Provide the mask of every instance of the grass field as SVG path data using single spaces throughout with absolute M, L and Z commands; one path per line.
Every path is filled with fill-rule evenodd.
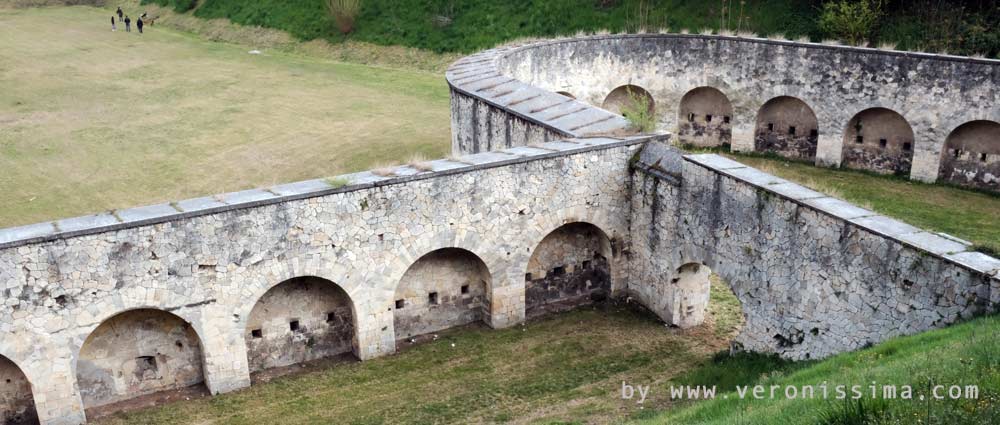
M 110 31 L 109 11 L 85 6 L 37 9 L 0 10 L 0 180 L 5 202 L 0 205 L 0 228 L 8 226 L 319 177 L 369 168 L 379 163 L 403 160 L 417 152 L 433 158 L 446 155 L 450 146 L 448 91 L 442 75 L 333 62 L 309 56 L 280 53 L 248 54 L 247 47 L 204 41 L 188 34 L 155 26 L 143 34 Z
M 621 400 L 621 380 L 652 385 L 666 382 L 689 371 L 712 367 L 713 354 L 724 349 L 742 323 L 737 298 L 716 281 L 713 286 L 710 310 L 705 325 L 687 330 L 668 328 L 652 316 L 626 307 L 583 308 L 509 329 L 460 328 L 440 334 L 439 340 L 413 346 L 398 354 L 361 363 L 344 364 L 316 372 L 285 377 L 238 392 L 209 398 L 177 403 L 100 419 L 99 424 L 308 424 L 549 423 L 605 423 L 634 415 L 646 409 L 666 409 L 672 405 L 666 393 L 651 395 L 641 410 L 634 401 Z M 738 375 L 756 377 L 782 363 L 766 358 Z

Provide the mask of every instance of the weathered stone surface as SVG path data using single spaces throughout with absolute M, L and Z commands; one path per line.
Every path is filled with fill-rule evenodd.
M 707 275 L 692 271 L 701 266 L 712 270 L 730 285 L 742 305 L 746 323 L 735 343 L 744 349 L 778 354 L 791 359 L 818 358 L 876 343 L 895 336 L 915 333 L 997 310 L 1000 281 L 988 275 L 1000 261 L 978 253 L 951 253 L 968 250 L 967 246 L 828 197 L 813 198 L 802 201 L 776 196 L 778 187 L 788 193 L 787 184 L 760 185 L 768 179 L 709 156 L 687 156 L 681 179 L 666 179 L 641 167 L 634 170 L 632 191 L 631 264 L 628 292 L 668 322 L 684 327 L 700 324 L 709 299 Z
M 525 280 L 529 259 L 545 236 L 568 223 L 591 223 L 611 240 L 620 240 L 627 234 L 629 215 L 627 165 L 643 142 L 607 139 L 526 149 L 519 154 L 492 153 L 456 159 L 441 173 L 404 168 L 403 176 L 380 177 L 368 172 L 344 176 L 351 184 L 333 191 L 314 181 L 179 202 L 172 216 L 161 206 L 140 210 L 123 223 L 112 214 L 59 221 L 74 233 L 18 230 L 0 252 L 0 288 L 5 294 L 0 306 L 0 354 L 18 366 L 30 382 L 39 418 L 46 424 L 78 424 L 84 420 L 83 409 L 151 391 L 204 382 L 213 394 L 248 386 L 250 371 L 351 351 L 362 360 L 393 352 L 396 338 L 482 319 L 495 328 L 517 324 L 525 318 Z M 444 248 L 462 249 L 475 254 L 488 271 L 464 294 L 457 279 L 433 280 L 420 265 L 404 280 L 404 274 L 425 254 Z M 442 307 L 428 308 L 412 320 L 400 321 L 402 335 L 396 335 L 393 307 L 401 283 L 404 291 L 437 291 Z M 602 280 L 589 279 L 606 290 L 625 288 L 626 258 L 619 253 L 605 255 Z M 268 294 L 275 287 L 296 278 L 317 278 L 344 291 L 340 301 L 326 303 L 315 285 Z M 568 255 L 550 260 L 569 264 L 583 263 Z M 105 332 L 112 320 L 120 335 Z M 291 330 L 292 319 L 298 319 L 298 330 Z
M 516 79 L 525 86 L 572 94 L 578 101 L 556 108 L 582 115 L 586 111 L 574 107 L 581 102 L 616 112 L 625 87 L 650 98 L 659 128 L 677 132 L 680 142 L 703 146 L 730 144 L 737 151 L 768 151 L 829 166 L 840 166 L 907 175 L 916 180 L 933 181 L 940 177 L 953 183 L 1000 191 L 1000 145 L 990 142 L 1000 136 L 1000 81 L 997 77 L 1000 61 L 740 37 L 706 35 L 646 34 L 597 36 L 502 47 L 476 55 L 477 65 L 493 73 Z M 474 96 L 453 107 L 453 149 L 458 154 L 528 144 L 527 137 L 508 137 L 506 132 L 490 137 L 471 137 L 460 128 L 476 126 L 483 119 L 471 112 Z M 519 114 L 511 119 L 565 136 L 573 131 L 551 114 Z M 468 92 L 464 80 L 448 74 L 454 97 Z M 601 131 L 625 130 L 629 122 L 615 120 L 616 124 L 600 127 Z M 518 91 L 543 96 L 531 89 L 519 86 Z M 456 65 L 456 74 L 468 65 Z

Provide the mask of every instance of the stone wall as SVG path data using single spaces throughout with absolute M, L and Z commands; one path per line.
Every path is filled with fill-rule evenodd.
M 347 293 L 334 283 L 316 277 L 308 276 L 289 280 L 271 289 L 263 295 L 250 312 L 245 333 L 249 371 L 254 372 L 276 367 L 281 367 L 354 351 L 354 315 L 351 301 Z
M 747 350 L 777 354 L 790 359 L 819 358 L 873 344 L 895 336 L 916 333 L 996 310 L 1000 300 L 1000 261 L 974 251 L 964 243 L 920 230 L 715 155 L 691 155 L 679 160 L 681 154 L 668 148 L 656 148 L 644 153 L 633 175 L 630 294 L 669 322 L 685 327 L 699 324 L 707 302 L 708 280 L 695 277 L 691 266 L 711 269 L 730 285 L 741 304 L 747 323 L 735 342 Z
M 611 91 L 626 84 L 640 87 L 652 95 L 661 129 L 684 135 L 688 132 L 679 109 L 685 95 L 705 86 L 720 90 L 732 104 L 732 149 L 751 152 L 758 147 L 758 116 L 767 101 L 785 96 L 801 100 L 813 110 L 818 121 L 817 128 L 797 129 L 799 141 L 775 136 L 774 143 L 807 142 L 815 146 L 815 155 L 803 155 L 804 149 L 781 149 L 824 166 L 841 166 L 850 119 L 860 112 L 872 108 L 884 108 L 901 114 L 913 129 L 911 178 L 928 182 L 937 180 L 946 138 L 960 125 L 977 120 L 1000 121 L 1000 61 L 918 53 L 727 36 L 652 34 L 598 36 L 550 41 L 492 50 L 477 56 L 482 71 L 514 80 L 510 84 L 529 84 L 541 90 L 571 92 L 581 101 L 599 107 Z M 990 190 L 1000 190 L 1000 183 L 991 180 Z
M 452 152 L 456 155 L 485 152 L 515 147 L 530 146 L 571 137 L 583 137 L 620 134 L 628 125 L 627 121 L 619 115 L 590 106 L 573 98 L 553 91 L 543 90 L 502 74 L 497 67 L 502 49 L 493 49 L 462 59 L 450 67 L 446 74 L 451 93 Z
M 323 285 L 316 283 L 296 291 L 272 288 L 296 278 L 315 277 L 327 285 L 338 285 L 349 300 L 354 322 L 353 353 L 362 360 L 394 352 L 397 337 L 393 309 L 398 287 L 412 265 L 427 254 L 447 247 L 475 253 L 488 271 L 489 305 L 482 318 L 492 327 L 506 327 L 523 321 L 525 313 L 525 280 L 530 258 L 545 236 L 568 223 L 591 223 L 610 239 L 621 239 L 628 233 L 628 161 L 646 139 L 575 139 L 430 162 L 431 172 L 402 166 L 386 177 L 365 172 L 342 177 L 351 184 L 340 188 L 323 179 L 292 184 L 0 230 L 0 285 L 5 295 L 0 307 L 0 353 L 21 368 L 31 385 L 38 414 L 45 424 L 78 424 L 84 420 L 83 407 L 124 398 L 125 394 L 204 382 L 213 395 L 250 385 L 249 371 L 315 357 L 296 348 L 307 342 L 291 329 L 291 319 L 299 319 L 299 332 L 325 331 L 328 305 L 299 304 L 299 318 L 291 315 L 295 300 Z M 624 256 L 608 256 L 611 283 L 624 288 Z M 255 328 L 268 338 L 277 331 L 280 354 L 252 342 Z M 452 316 L 429 317 L 427 323 L 448 325 Z M 456 288 L 448 285 L 438 297 L 450 300 Z M 154 387 L 146 382 L 147 375 L 169 386 Z M 347 311 L 337 306 L 335 320 L 346 319 Z M 150 319 L 130 317 L 156 311 Z M 338 343 L 320 356 L 340 351 Z

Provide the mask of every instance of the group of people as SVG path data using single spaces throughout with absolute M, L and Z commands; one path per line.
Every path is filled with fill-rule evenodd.
M 132 21 L 130 17 L 124 14 L 123 10 L 119 6 L 116 11 L 117 19 L 117 23 L 124 23 L 126 33 L 127 32 L 131 32 L 131 25 Z M 136 27 L 140 35 L 143 31 L 144 24 L 143 20 L 148 15 L 144 12 L 136 21 Z M 112 32 L 117 30 L 116 22 L 116 18 L 114 14 L 111 18 Z

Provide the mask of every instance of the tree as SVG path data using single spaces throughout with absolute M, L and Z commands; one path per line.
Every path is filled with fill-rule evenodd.
M 884 15 L 885 0 L 832 0 L 823 4 L 819 22 L 820 29 L 829 36 L 838 38 L 852 45 L 859 45 L 869 40 L 876 29 L 878 23 Z

